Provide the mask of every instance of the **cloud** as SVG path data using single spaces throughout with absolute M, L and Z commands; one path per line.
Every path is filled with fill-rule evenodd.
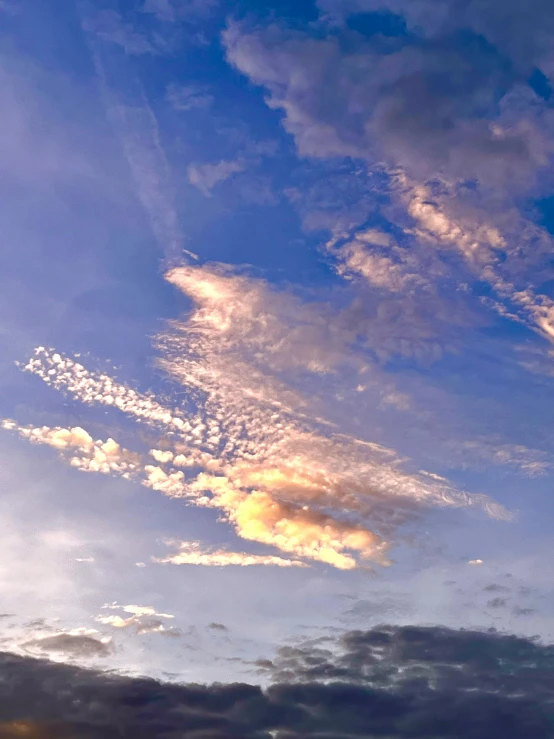
M 335 18 L 335 23 L 316 36 L 276 24 L 258 28 L 231 22 L 223 37 L 229 62 L 256 84 L 268 90 L 267 105 L 283 111 L 283 125 L 293 137 L 300 156 L 321 159 L 352 157 L 365 161 L 367 167 L 384 169 L 383 195 L 392 195 L 394 206 L 382 210 L 392 218 L 392 225 L 407 236 L 411 251 L 361 238 L 347 239 L 335 251 L 339 274 L 363 276 L 373 288 L 401 294 L 407 307 L 415 294 L 417 305 L 440 306 L 446 315 L 449 311 L 440 282 L 483 280 L 492 286 L 496 297 L 484 303 L 504 317 L 521 322 L 550 340 L 554 337 L 554 305 L 551 299 L 529 287 L 547 266 L 553 239 L 517 210 L 518 197 L 545 183 L 554 145 L 549 105 L 527 84 L 536 56 L 521 65 L 521 50 L 506 29 L 515 29 L 520 20 L 527 38 L 552 36 L 554 20 L 551 8 L 536 0 L 537 15 L 525 22 L 514 2 L 505 7 L 494 0 L 451 3 L 365 0 L 349 3 L 321 2 L 321 8 Z M 385 9 L 405 16 L 412 33 L 386 38 L 381 34 L 365 37 L 340 21 L 351 13 Z M 466 275 L 454 272 L 446 248 L 456 249 L 466 258 Z M 443 265 L 434 275 L 425 268 L 430 246 L 436 249 L 435 267 Z M 440 334 L 449 322 L 427 321 Z M 340 224 L 340 216 L 327 226 L 332 232 Z M 508 62 L 505 54 L 513 55 L 514 65 Z
M 44 637 L 28 641 L 21 645 L 23 648 L 40 651 L 48 653 L 60 653 L 69 658 L 83 658 L 104 657 L 109 655 L 112 651 L 112 647 L 110 643 L 88 635 L 63 633 L 52 636 Z
M 101 10 L 94 16 L 90 16 L 83 21 L 83 30 L 95 35 L 103 41 L 115 44 L 121 47 L 129 55 L 159 54 L 159 50 L 146 35 L 137 30 L 132 23 L 124 21 L 121 15 L 113 10 Z
M 205 195 L 209 197 L 214 187 L 221 182 L 225 181 L 232 177 L 233 175 L 243 171 L 247 164 L 241 159 L 236 160 L 222 160 L 215 164 L 208 163 L 204 164 L 192 163 L 188 168 L 188 178 L 190 183 L 196 187 Z
M 357 385 L 369 369 L 362 354 L 353 350 L 356 334 L 326 304 L 304 302 L 292 294 L 271 288 L 265 281 L 233 273 L 221 267 L 184 267 L 172 270 L 166 277 L 192 300 L 195 307 L 185 321 L 173 321 L 158 339 L 161 368 L 186 388 L 191 402 L 191 413 L 162 406 L 153 395 L 140 394 L 105 375 L 88 372 L 80 363 L 40 347 L 25 369 L 88 404 L 106 404 L 163 431 L 166 449 L 150 449 L 153 465 L 141 457 L 135 474 L 142 484 L 191 504 L 219 510 L 241 538 L 276 548 L 295 559 L 322 562 L 343 570 L 374 563 L 389 564 L 387 553 L 402 526 L 424 515 L 426 508 L 479 506 L 497 518 L 510 518 L 505 510 L 485 497 L 460 491 L 438 476 L 404 470 L 405 463 L 394 450 L 340 433 L 316 413 L 321 405 L 310 397 L 310 379 L 349 373 Z M 276 562 L 270 554 L 258 564 Z M 81 452 L 79 460 L 95 455 Z
M 214 97 L 209 93 L 208 88 L 204 86 L 186 85 L 181 85 L 173 83 L 166 88 L 166 97 L 171 106 L 176 110 L 181 111 L 185 111 L 197 109 L 205 109 L 210 107 L 214 101 Z
M 99 615 L 94 619 L 99 623 L 117 629 L 122 629 L 133 628 L 137 635 L 152 633 L 159 633 L 163 635 L 170 635 L 175 636 L 181 631 L 173 628 L 166 628 L 163 620 L 172 619 L 175 617 L 171 614 L 159 613 L 153 608 L 148 606 L 131 605 L 119 605 L 116 603 L 102 605 L 102 609 L 120 610 L 131 615 L 125 619 L 119 615 Z
M 306 563 L 296 560 L 291 560 L 276 556 L 250 554 L 243 552 L 235 552 L 222 549 L 212 550 L 204 550 L 198 542 L 168 542 L 177 548 L 177 553 L 161 558 L 153 558 L 153 562 L 164 564 L 185 565 L 183 564 L 214 567 L 239 566 L 261 566 L 294 567 L 306 567 Z
M 539 66 L 547 74 L 552 72 L 552 56 L 549 41 L 554 33 L 554 13 L 548 0 L 532 0 L 530 6 L 524 9 L 517 0 L 502 2 L 498 0 L 450 0 L 444 3 L 439 0 L 349 0 L 318 0 L 318 5 L 325 13 L 331 13 L 335 22 L 342 21 L 351 14 L 387 11 L 397 14 L 404 18 L 410 31 L 429 37 L 439 37 L 458 29 L 471 29 L 476 33 L 481 34 L 524 68 Z
M 548 145 L 541 131 L 541 123 L 529 116 L 514 123 L 512 119 L 518 114 L 517 101 L 508 93 L 519 90 L 524 81 L 509 74 L 502 58 L 476 38 L 468 40 L 452 34 L 433 40 L 396 39 L 396 47 L 382 49 L 378 42 L 346 31 L 342 34 L 348 43 L 342 44 L 340 32 L 317 38 L 274 25 L 252 31 L 236 22 L 228 27 L 223 37 L 229 61 L 255 83 L 269 89 L 268 105 L 284 112 L 284 126 L 294 138 L 300 155 L 314 157 L 355 157 L 376 162 L 384 156 L 391 166 L 402 165 L 413 176 L 425 179 L 442 171 L 464 178 L 474 178 L 491 183 L 505 183 L 510 176 L 519 182 L 534 177 L 536 168 L 546 165 Z M 507 89 L 503 105 L 497 106 L 498 88 Z
M 357 559 L 348 552 L 357 552 L 363 557 L 385 564 L 389 563 L 384 554 L 388 546 L 379 536 L 369 531 L 363 525 L 338 521 L 331 516 L 311 510 L 306 506 L 296 505 L 281 501 L 270 494 L 256 490 L 248 493 L 238 489 L 225 478 L 200 475 L 194 486 L 203 491 L 209 491 L 213 496 L 208 504 L 223 510 L 233 524 L 238 535 L 245 539 L 271 545 L 297 556 L 326 563 L 341 569 L 354 569 L 358 564 Z
M 141 606 L 132 604 L 128 605 L 120 605 L 116 603 L 112 603 L 110 604 L 105 604 L 102 608 L 113 609 L 119 609 L 138 617 L 143 616 L 155 616 L 168 619 L 174 618 L 172 614 L 158 613 L 153 607 L 147 606 Z
M 164 257 L 170 261 L 186 257 L 195 259 L 196 255 L 186 249 L 176 206 L 170 168 L 162 142 L 157 118 L 148 100 L 141 83 L 133 70 L 121 58 L 115 70 L 112 58 L 105 46 L 106 39 L 98 29 L 96 22 L 84 21 L 84 25 L 108 118 L 120 140 L 124 155 L 127 161 L 137 197 L 149 221 L 153 234 Z M 121 79 L 125 79 L 125 90 L 121 89 Z
M 340 636 L 283 647 L 274 660 L 261 660 L 258 665 L 273 681 L 266 687 L 244 684 L 187 685 L 169 684 L 142 678 L 128 678 L 2 653 L 0 663 L 4 688 L 0 697 L 0 719 L 5 722 L 59 723 L 68 731 L 85 732 L 92 738 L 104 736 L 114 727 L 131 735 L 139 731 L 147 739 L 173 733 L 229 739 L 233 737 L 293 739 L 318 737 L 325 733 L 336 737 L 379 735 L 421 739 L 436 735 L 446 739 L 463 739 L 509 735 L 514 739 L 548 739 L 553 715 L 551 696 L 554 673 L 554 650 L 547 644 L 494 632 L 460 631 L 437 627 L 381 626 L 371 630 L 346 632 Z
M 118 382 L 112 377 L 104 373 L 90 372 L 79 362 L 43 347 L 38 347 L 24 369 L 40 378 L 47 384 L 61 391 L 68 392 L 77 399 L 87 405 L 99 404 L 115 408 L 139 421 L 155 426 L 159 425 L 185 431 L 191 428 L 189 419 L 178 409 L 171 410 L 162 405 L 152 394 L 141 393 Z
M 159 21 L 170 23 L 174 23 L 179 21 L 194 20 L 209 15 L 218 4 L 218 0 L 145 0 L 143 7 L 143 12 L 150 13 L 156 16 Z
M 0 422 L 2 428 L 9 431 L 17 431 L 21 437 L 26 439 L 35 444 L 46 444 L 59 450 L 61 456 L 67 460 L 70 465 L 84 471 L 119 475 L 125 478 L 129 478 L 136 474 L 140 459 L 139 455 L 121 447 L 117 442 L 110 438 L 105 441 L 93 439 L 87 431 L 80 427 L 67 428 L 57 427 L 52 428 L 46 427 L 18 426 L 16 422 L 9 419 L 5 419 Z

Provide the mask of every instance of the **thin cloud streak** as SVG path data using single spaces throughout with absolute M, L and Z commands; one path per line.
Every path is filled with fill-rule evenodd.
M 108 117 L 120 139 L 135 187 L 138 198 L 144 209 L 159 247 L 168 264 L 186 257 L 196 259 L 196 255 L 184 248 L 184 240 L 175 203 L 175 195 L 171 180 L 170 167 L 163 147 L 157 118 L 148 101 L 139 79 L 127 66 L 123 59 L 119 59 L 117 74 L 127 71 L 127 76 L 124 96 L 113 78 L 109 53 L 95 27 L 85 22 L 84 26 Z
M 160 558 L 152 558 L 153 562 L 160 564 L 187 565 L 197 565 L 211 567 L 220 567 L 235 566 L 244 567 L 257 566 L 296 567 L 307 567 L 307 563 L 296 560 L 292 560 L 272 555 L 261 555 L 231 551 L 224 549 L 205 550 L 199 542 L 177 542 L 167 542 L 167 544 L 177 549 L 176 553 Z

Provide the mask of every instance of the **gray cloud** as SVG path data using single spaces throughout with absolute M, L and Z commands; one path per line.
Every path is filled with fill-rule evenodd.
M 133 736 L 149 739 L 177 734 L 184 739 L 307 739 L 331 735 L 335 739 L 375 736 L 420 739 L 525 739 L 546 739 L 551 736 L 554 681 L 554 648 L 521 638 L 490 632 L 459 631 L 436 627 L 380 627 L 367 631 L 350 631 L 340 637 L 321 639 L 282 649 L 276 660 L 258 660 L 258 666 L 275 680 L 268 688 L 246 684 L 186 685 L 161 683 L 150 679 L 127 678 L 0 653 L 0 722 L 9 727 L 11 722 L 24 723 L 37 729 L 55 725 L 88 739 Z
M 462 178 L 475 178 L 490 184 L 506 183 L 507 176 L 526 183 L 547 160 L 548 147 L 540 131 L 541 105 L 520 75 L 498 51 L 475 33 L 461 34 L 446 28 L 443 34 L 419 39 L 395 40 L 394 48 L 382 47 L 381 39 L 368 39 L 348 29 L 335 30 L 321 39 L 275 26 L 249 31 L 239 25 L 231 25 L 223 36 L 229 61 L 257 84 L 269 89 L 268 105 L 284 112 L 284 127 L 294 136 L 300 155 L 316 157 L 357 157 L 379 162 L 384 156 L 392 166 L 400 163 L 413 175 L 424 179 L 440 171 Z M 528 103 L 521 115 L 522 95 Z
M 319 8 L 335 22 L 344 21 L 348 16 L 359 13 L 386 11 L 405 17 L 407 27 L 410 31 L 432 37 L 445 34 L 459 28 L 468 28 L 482 35 L 523 66 L 544 65 L 546 71 L 551 72 L 551 39 L 554 32 L 554 7 L 549 0 L 531 0 L 525 4 L 519 0 L 318 0 Z
M 90 657 L 104 657 L 110 654 L 113 648 L 110 645 L 90 636 L 63 633 L 52 636 L 36 639 L 27 642 L 22 646 L 40 650 L 49 653 L 62 653 L 69 657 L 85 658 Z

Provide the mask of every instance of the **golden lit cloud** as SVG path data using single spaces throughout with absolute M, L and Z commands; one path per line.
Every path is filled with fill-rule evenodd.
M 19 427 L 14 421 L 3 424 L 32 441 L 56 447 L 71 464 L 87 470 L 132 476 L 146 486 L 191 504 L 219 510 L 241 538 L 269 546 L 292 556 L 290 560 L 271 555 L 256 557 L 256 563 L 296 566 L 305 561 L 323 562 L 339 569 L 352 569 L 370 561 L 388 565 L 387 554 L 398 528 L 430 506 L 480 507 L 496 518 L 509 518 L 507 511 L 484 496 L 458 491 L 444 479 L 424 472 L 410 472 L 394 450 L 338 432 L 321 415 L 310 394 L 309 377 L 334 376 L 340 371 L 368 375 L 367 361 L 350 347 L 355 334 L 334 319 L 328 305 L 303 302 L 291 293 L 276 290 L 262 280 L 235 274 L 223 267 L 186 267 L 171 270 L 166 278 L 193 300 L 195 308 L 185 321 L 173 320 L 157 341 L 162 369 L 182 384 L 190 411 L 160 403 L 153 394 L 141 393 L 56 352 L 40 347 L 25 368 L 52 386 L 85 403 L 107 405 L 160 430 L 165 443 L 140 455 L 122 448 L 115 440 L 96 441 L 83 429 Z M 252 556 L 187 549 L 166 560 L 206 564 L 218 562 L 253 563 Z M 360 244 L 384 244 L 385 235 L 371 231 L 358 239 Z
M 87 431 L 80 427 L 71 428 L 19 426 L 16 422 L 6 418 L 0 424 L 3 429 L 17 431 L 22 438 L 28 439 L 31 443 L 48 445 L 58 450 L 71 466 L 86 471 L 107 474 L 115 474 L 128 478 L 136 474 L 140 463 L 140 456 L 121 447 L 116 441 L 110 438 L 105 441 L 93 439 Z
M 238 566 L 242 567 L 249 566 L 255 566 L 300 567 L 307 567 L 306 563 L 297 560 L 293 560 L 271 555 L 257 555 L 220 549 L 212 550 L 204 550 L 198 542 L 167 542 L 177 549 L 177 552 L 166 557 L 160 558 L 153 558 L 154 562 L 163 564 L 186 565 L 184 564 L 215 567 Z

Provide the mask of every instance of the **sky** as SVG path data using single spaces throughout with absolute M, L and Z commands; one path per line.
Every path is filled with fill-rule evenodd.
M 331 720 L 335 738 L 358 736 L 497 739 L 510 726 L 514 737 L 551 737 L 553 576 L 554 386 L 554 7 L 545 0 L 158 0 L 102 0 L 64 3 L 0 0 L 0 490 L 0 672 L 13 674 L 12 694 L 0 696 L 0 736 L 34 736 L 82 736 L 120 724 L 133 737 L 145 717 L 112 707 L 130 691 L 157 706 L 144 739 L 180 730 L 191 739 L 319 737 Z M 68 686 L 91 699 L 78 717 L 67 704 Z M 15 701 L 30 680 L 37 700 Z

